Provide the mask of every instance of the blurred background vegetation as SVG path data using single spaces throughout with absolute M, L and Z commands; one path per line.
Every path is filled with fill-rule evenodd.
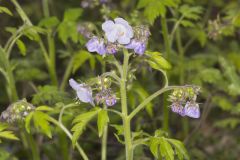
M 172 64 L 172 68 L 167 72 L 170 78 L 169 83 L 173 85 L 195 84 L 201 86 L 202 90 L 199 100 L 202 115 L 200 119 L 181 118 L 175 114 L 169 113 L 169 123 L 167 127 L 162 125 L 163 113 L 163 96 L 149 105 L 147 112 L 143 112 L 134 121 L 134 129 L 142 128 L 150 133 L 159 128 L 163 128 L 176 138 L 183 141 L 192 159 L 227 160 L 234 160 L 239 159 L 240 153 L 240 53 L 240 0 L 177 0 L 173 1 L 163 0 L 108 0 L 104 1 L 86 0 L 18 0 L 19 3 L 37 30 L 38 36 L 26 31 L 11 51 L 10 61 L 17 90 L 17 98 L 9 98 L 4 77 L 0 74 L 0 111 L 4 110 L 14 101 L 25 98 L 34 105 L 48 105 L 54 107 L 56 111 L 50 114 L 55 115 L 62 103 L 66 104 L 73 101 L 73 94 L 67 84 L 69 78 L 74 77 L 83 80 L 100 74 L 111 69 L 104 63 L 99 55 L 87 53 L 85 46 L 86 40 L 81 33 L 81 26 L 87 26 L 85 33 L 90 32 L 99 34 L 102 22 L 109 18 L 122 17 L 128 20 L 131 25 L 143 24 L 149 26 L 151 35 L 148 45 L 148 49 L 162 52 L 166 59 Z M 56 159 L 61 160 L 78 159 L 78 156 L 73 149 L 70 142 L 63 133 L 56 129 L 52 131 L 55 136 L 51 139 L 36 133 L 32 136 L 37 142 L 37 147 L 42 159 Z M 163 78 L 160 73 L 150 69 L 140 58 L 135 72 L 136 78 L 132 86 L 134 92 L 129 92 L 129 102 L 131 107 L 152 93 L 163 84 Z M 12 2 L 8 0 L 0 0 L 0 6 L 8 8 L 10 12 L 0 8 L 1 21 L 0 26 L 0 44 L 4 46 L 12 34 L 29 22 L 23 19 L 16 10 Z M 23 142 L 4 141 L 0 146 L 0 160 L 17 159 L 27 159 L 30 148 Z M 99 159 L 101 145 L 95 130 L 96 123 L 92 122 L 79 140 L 92 160 Z M 115 137 L 111 132 L 108 142 L 109 149 L 108 153 L 109 159 L 120 159 L 124 150 L 122 145 L 117 142 Z M 137 159 L 151 159 L 151 154 L 142 146 L 136 151 Z M 70 110 L 64 120 L 67 125 L 77 112 L 84 112 L 86 106 L 83 105 L 80 111 L 76 109 Z M 50 63 L 48 63 L 43 55 L 44 49 L 39 44 L 38 35 L 46 49 Z M 164 28 L 168 30 L 169 48 L 166 47 L 163 32 Z M 55 65 L 56 75 L 51 71 Z M 163 24 L 166 19 L 167 29 Z M 113 121 L 119 121 L 116 117 Z

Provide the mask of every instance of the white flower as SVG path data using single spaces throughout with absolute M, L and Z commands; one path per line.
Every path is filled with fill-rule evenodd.
M 113 43 L 117 41 L 120 44 L 126 44 L 130 43 L 130 41 L 133 36 L 133 30 L 131 26 L 129 25 L 127 21 L 122 18 L 116 18 L 115 17 L 114 22 L 110 20 L 107 21 L 102 24 L 102 29 L 104 30 L 105 34 L 106 37 L 109 42 Z

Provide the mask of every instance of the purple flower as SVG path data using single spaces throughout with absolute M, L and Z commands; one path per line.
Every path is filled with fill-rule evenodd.
M 101 38 L 99 38 L 95 36 L 93 37 L 87 42 L 86 46 L 89 52 L 96 52 L 101 55 L 104 55 L 106 52 L 105 46 L 104 44 L 104 40 Z
M 199 118 L 200 116 L 200 112 L 199 105 L 198 104 L 194 102 L 190 102 L 188 101 L 185 106 L 185 111 L 186 115 L 192 118 Z
M 69 82 L 70 86 L 77 92 L 77 96 L 79 99 L 81 101 L 85 103 L 89 103 L 94 106 L 93 98 L 92 96 L 92 92 L 91 88 L 85 85 L 86 84 L 81 84 L 77 83 L 74 79 L 70 79 Z
M 180 103 L 176 102 L 174 102 L 171 106 L 171 110 L 176 113 L 177 113 L 182 116 L 185 116 L 186 115 L 185 110 L 185 109 Z
M 117 53 L 118 49 L 118 46 L 117 45 L 112 43 L 108 43 L 106 46 L 106 52 L 109 54 L 113 54 Z
M 110 0 L 100 0 L 100 3 L 106 3 Z
M 124 47 L 128 49 L 133 49 L 136 54 L 143 55 L 146 49 L 146 45 L 145 42 L 139 41 L 135 39 L 133 39 L 129 44 Z
M 117 96 L 114 95 L 106 97 L 105 102 L 107 106 L 112 106 L 116 104 L 117 100 L 116 101 L 116 97 Z
M 106 21 L 102 24 L 102 28 L 105 33 L 105 35 L 108 41 L 113 43 L 117 41 L 120 44 L 126 44 L 130 43 L 130 40 L 133 36 L 133 30 L 131 26 L 129 25 L 127 21 L 122 18 L 116 18 L 115 17 L 114 22 L 110 20 Z

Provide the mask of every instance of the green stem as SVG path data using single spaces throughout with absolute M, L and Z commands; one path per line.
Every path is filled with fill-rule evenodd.
M 103 132 L 102 139 L 101 155 L 101 160 L 106 160 L 107 158 L 107 145 L 108 131 L 108 125 L 106 125 Z M 104 107 L 105 110 L 107 108 L 105 104 Z
M 61 123 L 60 123 L 54 119 L 52 118 L 48 119 L 53 123 L 60 128 L 61 128 L 61 130 L 65 132 L 65 134 L 70 138 L 68 139 L 72 139 L 72 135 L 68 129 Z M 76 147 L 78 150 L 80 154 L 84 160 L 89 160 L 86 154 L 79 144 L 77 142 Z
M 29 147 L 31 150 L 33 158 L 33 160 L 40 160 L 40 157 L 37 145 L 36 144 L 32 135 L 27 133 L 28 132 L 25 132 L 26 136 L 27 138 L 28 136 L 28 142 L 30 147 Z
M 52 34 L 52 30 L 51 32 L 50 30 L 47 36 L 48 41 L 49 53 L 49 61 L 50 59 L 49 67 L 49 71 L 51 76 L 52 84 L 56 86 L 58 86 L 58 83 L 56 69 L 56 56 L 54 39 L 51 34 Z
M 176 41 L 179 54 L 179 64 L 180 62 L 179 69 L 180 71 L 179 72 L 180 74 L 179 81 L 182 86 L 184 83 L 184 76 L 185 78 L 184 69 L 185 71 L 184 64 L 184 50 L 182 45 L 180 28 L 179 27 L 176 31 Z M 189 129 L 189 125 L 188 120 L 187 118 L 183 118 L 182 121 L 183 129 L 184 133 L 184 137 L 186 137 L 188 135 Z
M 127 99 L 127 93 L 126 86 L 128 70 L 128 63 L 130 54 L 124 48 L 124 60 L 122 68 L 121 79 L 120 87 L 121 99 L 122 117 L 124 129 L 124 133 L 125 147 L 126 160 L 133 160 L 133 148 L 131 135 L 131 131 L 130 120 L 128 116 Z
M 180 86 L 168 86 L 166 87 L 165 87 L 157 91 L 151 95 L 147 98 L 133 110 L 129 116 L 129 119 L 131 119 L 140 111 L 145 108 L 148 103 L 149 103 L 154 99 L 165 92 L 171 90 L 179 88 L 184 88 Z
M 169 38 L 169 34 L 168 29 L 166 17 L 162 17 L 161 19 L 161 23 L 163 32 L 164 43 L 166 51 L 166 58 L 169 59 L 170 54 L 171 50 Z M 169 115 L 168 104 L 166 100 L 167 99 L 167 95 L 164 95 L 163 102 L 163 129 L 166 131 L 168 131 L 169 125 Z
M 9 97 L 11 101 L 15 102 L 16 101 L 19 99 L 17 91 L 14 77 L 12 71 L 10 64 L 8 68 L 7 69 L 7 73 L 6 71 L 8 78 L 8 85 L 10 89 L 10 94 L 11 96 Z
M 8 96 L 10 101 L 17 101 L 19 98 L 18 97 L 15 81 L 13 74 L 13 71 L 9 61 L 9 59 L 6 52 L 4 50 L 0 45 L 0 50 L 1 62 L 4 67 L 2 68 L 5 70 L 2 70 L 4 76 L 7 82 L 8 86 L 7 90 L 8 92 Z
M 55 46 L 54 37 L 52 35 L 52 31 L 53 30 L 49 29 L 47 35 L 48 48 L 49 58 L 50 63 L 49 64 L 49 70 L 51 77 L 51 78 L 53 85 L 59 86 L 58 85 L 58 83 L 56 71 L 56 64 L 55 60 L 56 60 L 55 50 Z M 44 0 L 42 1 L 44 17 L 48 17 L 50 16 L 49 9 L 48 0 Z
M 38 37 L 39 38 L 37 42 L 38 42 L 39 45 L 41 50 L 42 50 L 42 53 L 50 75 L 50 79 L 51 79 L 53 85 L 57 85 L 57 78 L 55 66 L 55 53 L 54 41 L 50 41 L 49 44 L 49 51 L 50 51 L 49 55 L 39 34 L 36 31 L 36 34 Z M 32 22 L 30 20 L 26 14 L 17 1 L 18 0 L 11 0 L 20 16 L 25 23 L 30 26 L 33 26 Z M 54 61 L 53 59 L 54 57 Z
M 69 138 L 71 140 L 72 140 L 72 136 L 73 137 L 69 130 L 63 125 L 62 121 L 62 117 L 65 110 L 65 109 L 70 108 L 75 106 L 79 106 L 76 104 L 70 104 L 65 106 L 61 109 L 61 111 L 60 112 L 58 121 L 53 118 L 50 117 L 49 120 L 57 126 L 62 129 Z M 77 141 L 76 145 L 76 149 L 77 148 L 80 154 L 84 160 L 89 160 L 86 154 L 82 148 L 78 143 Z
M 73 58 L 71 58 L 68 64 L 66 71 L 65 71 L 63 79 L 60 86 L 60 90 L 64 91 L 66 87 L 67 81 L 71 74 L 72 69 L 73 65 Z

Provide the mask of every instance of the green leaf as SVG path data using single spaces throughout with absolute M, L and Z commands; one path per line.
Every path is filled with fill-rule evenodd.
M 187 5 L 184 5 L 180 7 L 179 11 L 182 15 L 185 19 L 186 18 L 196 20 L 200 19 L 200 15 L 203 11 L 203 8 L 199 6 L 197 6 L 191 7 Z
M 0 131 L 2 131 L 8 128 L 8 124 L 4 123 L 1 123 L 0 121 Z
M 63 21 L 59 24 L 58 29 L 58 35 L 62 42 L 65 43 L 66 43 L 69 38 L 75 43 L 77 43 L 79 39 L 79 35 L 77 29 L 77 21 L 79 17 L 80 17 L 82 13 L 82 9 L 78 8 L 72 8 L 74 9 L 69 9 L 64 12 L 64 17 Z
M 56 27 L 59 23 L 59 21 L 57 17 L 47 17 L 43 19 L 39 22 L 38 26 L 47 28 L 51 28 Z
M 110 125 L 110 126 L 115 128 L 117 131 L 117 135 L 123 135 L 124 131 L 124 129 L 122 125 L 119 125 L 114 124 Z
M 150 24 L 153 24 L 156 18 L 160 16 L 160 15 L 164 17 L 166 13 L 166 9 L 164 5 L 160 2 L 156 2 L 155 4 L 151 3 L 153 4 L 147 6 L 144 11 L 144 14 L 145 16 L 148 20 Z
M 194 27 L 196 25 L 194 23 L 188 20 L 181 20 L 180 24 L 185 27 Z
M 204 29 L 199 27 L 200 28 L 193 28 L 188 30 L 188 34 L 192 37 L 194 37 L 198 40 L 202 47 L 205 46 L 205 45 L 207 41 L 207 34 Z M 195 26 L 193 22 L 189 21 L 190 23 L 192 23 L 193 26 L 185 26 L 188 27 L 193 27 Z M 189 20 L 182 20 L 184 21 L 188 21 Z
M 24 56 L 26 55 L 26 47 L 24 43 L 19 39 L 16 41 L 16 43 L 19 49 L 21 54 Z
M 168 141 L 174 146 L 176 154 L 177 154 L 179 160 L 188 160 L 190 159 L 187 152 L 186 148 L 185 148 L 183 143 L 181 141 L 173 139 L 169 139 L 168 137 L 167 141 Z
M 12 131 L 1 131 L 0 134 L 0 138 L 4 138 L 12 140 L 19 140 L 19 138 L 14 135 Z
M 66 10 L 64 13 L 64 21 L 76 21 L 81 15 L 83 11 L 81 8 L 73 8 Z
M 138 84 L 136 82 L 133 87 L 134 87 L 133 89 L 134 93 L 135 93 L 140 97 L 137 99 L 140 99 L 140 102 L 142 99 L 142 101 L 148 97 L 149 95 L 147 91 L 143 88 L 144 87 Z M 153 115 L 153 105 L 151 102 L 146 105 L 146 110 L 148 114 L 152 117 Z M 133 96 L 136 97 L 136 96 L 135 94 Z
M 172 148 L 172 147 L 164 137 L 160 137 L 162 138 L 159 138 L 160 144 L 160 153 L 163 158 L 164 156 L 166 160 L 174 160 L 174 152 Z
M 4 123 L 1 123 L 0 121 L 0 138 L 2 138 L 13 140 L 19 140 L 13 133 L 12 131 L 7 131 L 5 130 L 9 127 L 8 124 Z M 0 139 L 0 143 L 1 143 L 1 139 Z
M 227 119 L 219 120 L 216 122 L 215 122 L 214 126 L 221 128 L 226 128 L 230 127 L 231 129 L 235 129 L 240 123 L 240 119 L 238 118 L 225 118 Z
M 233 26 L 240 27 L 240 12 L 233 18 L 232 23 L 235 25 Z
M 54 109 L 48 106 L 40 106 L 38 107 L 34 110 L 41 111 L 53 111 Z
M 92 54 L 91 55 L 88 51 L 82 50 L 78 51 L 74 56 L 73 65 L 73 73 L 74 73 L 88 60 L 92 57 L 93 57 Z
M 148 20 L 150 24 L 153 24 L 156 18 L 160 16 L 165 17 L 166 13 L 166 7 L 176 7 L 177 5 L 177 3 L 173 0 L 140 0 L 138 3 L 137 8 L 139 9 L 144 8 L 144 15 Z
M 40 111 L 35 111 L 33 115 L 34 126 L 37 128 L 38 128 L 46 135 L 50 138 L 52 138 L 52 135 L 50 125 L 48 119 L 49 121 L 49 116 L 46 114 Z
M 29 113 L 25 119 L 25 128 L 28 133 L 30 133 L 31 123 L 31 122 L 33 115 L 34 112 L 30 112 L 32 113 Z
M 159 154 L 159 144 L 160 142 L 158 138 L 154 137 L 153 136 L 150 140 L 150 143 L 149 144 L 151 153 L 157 158 L 160 156 L 158 156 Z
M 88 122 L 96 116 L 101 109 L 95 107 L 95 108 L 88 112 L 84 113 L 83 113 L 79 115 L 74 119 L 72 123 L 74 124 L 74 125 L 71 130 L 74 132 L 73 135 L 72 142 L 73 146 L 75 146 L 78 138 L 80 137 L 84 130 Z
M 172 67 L 170 63 L 163 57 L 162 58 L 162 54 L 158 52 L 153 52 L 147 51 L 146 54 L 147 55 L 150 57 L 145 61 L 154 69 L 156 69 L 161 71 L 162 70 L 170 70 Z
M 114 135 L 118 141 L 119 143 L 124 144 L 125 144 L 124 140 L 121 140 L 119 136 L 119 134 L 118 136 L 115 132 Z
M 69 38 L 75 43 L 77 43 L 79 38 L 79 34 L 77 30 L 77 22 L 71 21 L 66 21 L 68 22 L 64 22 L 60 23 L 60 24 L 58 28 L 58 35 L 62 42 L 66 44 L 66 43 Z
M 212 68 L 208 68 L 203 70 L 202 70 L 200 74 L 199 72 L 199 79 L 200 77 L 202 81 L 208 83 L 213 84 L 218 81 L 222 80 L 222 76 L 221 72 L 217 69 Z
M 214 96 L 212 100 L 215 104 L 219 106 L 223 111 L 229 111 L 234 107 L 230 100 L 225 98 L 222 96 Z
M 5 7 L 0 6 L 0 13 L 5 13 L 11 16 L 13 16 L 12 12 L 7 8 Z
M 60 91 L 56 86 L 52 86 L 47 85 L 43 86 L 39 86 L 38 88 L 38 92 L 33 96 L 32 103 L 37 105 L 41 104 L 45 104 L 52 105 L 57 103 L 58 102 L 66 100 L 65 97 L 66 99 L 66 93 L 62 91 Z
M 105 126 L 106 126 L 109 121 L 108 112 L 105 110 L 101 110 L 98 114 L 98 119 L 97 123 L 98 127 L 99 137 L 101 137 L 104 131 Z

